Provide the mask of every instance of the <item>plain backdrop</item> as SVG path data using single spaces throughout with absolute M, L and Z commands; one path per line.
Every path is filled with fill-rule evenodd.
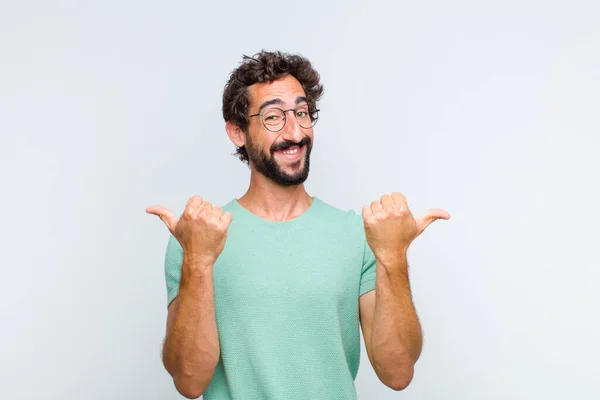
M 167 313 L 163 263 L 169 232 L 158 218 L 144 214 L 146 206 L 160 203 L 180 213 L 189 197 L 198 194 L 219 205 L 245 192 L 250 171 L 235 158 L 220 112 L 224 82 L 243 57 L 265 49 L 299 53 L 309 58 L 321 74 L 325 92 L 315 138 L 308 192 L 340 208 L 356 210 L 392 190 L 405 194 L 414 215 L 436 206 L 450 211 L 452 220 L 435 222 L 409 249 L 414 298 L 426 336 L 412 385 L 398 393 L 378 382 L 364 351 L 356 384 L 359 399 L 599 399 L 600 341 L 599 173 L 600 123 L 600 5 L 595 1 L 410 2 L 354 1 L 290 2 L 95 1 L 3 1 L 0 7 L 0 325 L 0 399 L 181 399 L 159 360 Z

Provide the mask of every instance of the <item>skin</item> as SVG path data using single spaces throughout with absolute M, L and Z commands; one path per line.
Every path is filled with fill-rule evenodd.
M 251 173 L 248 191 L 237 201 L 244 207 L 254 214 L 271 221 L 283 221 L 297 217 L 309 208 L 312 202 L 312 197 L 306 192 L 304 183 L 292 186 L 283 186 L 274 182 L 257 171 L 254 165 L 254 160 L 250 158 Z M 299 126 L 292 113 L 288 111 L 286 124 L 280 132 L 272 132 L 266 129 L 258 117 L 250 118 L 247 135 L 237 125 L 227 121 L 226 128 L 230 140 L 237 146 L 247 145 L 249 141 L 253 144 L 249 147 L 258 148 L 265 156 L 270 157 L 270 149 L 286 141 L 300 143 L 305 137 L 314 143 L 313 128 L 306 129 Z M 306 95 L 300 83 L 293 77 L 289 75 L 281 79 L 273 82 L 258 83 L 249 87 L 248 92 L 250 99 L 249 115 L 257 113 L 260 105 L 269 100 L 280 99 L 283 104 L 276 106 L 282 109 L 288 109 L 296 107 L 296 99 Z M 306 156 L 299 161 L 289 161 L 285 157 L 275 154 L 275 162 L 283 173 L 292 176 L 300 175 L 307 166 Z M 253 156 L 249 150 L 249 157 Z
M 207 388 L 212 378 L 219 359 L 220 349 L 214 307 L 213 267 L 226 242 L 227 230 L 232 218 L 231 214 L 197 196 L 193 196 L 188 202 L 182 215 L 178 218 L 166 208 L 162 206 L 152 206 L 147 208 L 147 213 L 159 216 L 181 245 L 184 252 L 179 293 L 169 306 L 168 310 L 166 335 L 163 347 L 163 364 L 170 374 L 179 393 L 188 398 L 198 398 Z
M 429 224 L 438 219 L 449 219 L 449 213 L 435 208 L 415 219 L 409 209 L 405 198 L 399 193 L 386 195 L 364 207 L 362 212 L 367 241 L 376 258 L 376 289 L 361 296 L 359 301 L 360 321 L 369 359 L 379 379 L 390 388 L 400 390 L 409 385 L 414 373 L 414 366 L 421 352 L 422 342 L 421 328 L 412 300 L 408 275 L 407 250 L 414 239 L 420 235 Z M 214 311 L 212 271 L 215 261 L 224 248 L 231 215 L 205 201 L 198 195 L 190 199 L 181 217 L 177 218 L 163 206 L 150 206 L 147 213 L 159 216 L 182 245 L 184 256 L 180 294 L 169 306 L 167 321 L 167 333 L 163 350 L 163 361 L 181 394 L 190 398 L 199 397 L 207 388 L 219 358 L 219 346 Z M 300 127 L 292 112 L 288 112 L 286 124 L 280 132 L 272 132 L 266 129 L 258 117 L 251 118 L 246 132 L 232 122 L 226 122 L 226 131 L 231 141 L 237 146 L 247 146 L 251 170 L 249 187 L 244 195 L 237 200 L 241 206 L 264 219 L 272 221 L 285 221 L 298 217 L 310 207 L 313 199 L 305 190 L 304 181 L 308 175 L 310 149 L 313 143 L 313 130 Z M 273 82 L 258 83 L 247 88 L 250 99 L 248 115 L 256 114 L 264 102 L 276 99 L 281 103 L 275 106 L 284 109 L 295 108 L 298 97 L 306 96 L 301 84 L 290 75 Z M 298 157 L 289 157 L 274 151 L 278 147 L 307 142 Z M 266 164 L 276 169 L 279 180 L 264 174 Z
M 412 299 L 408 272 L 407 251 L 411 243 L 436 219 L 449 219 L 450 215 L 445 210 L 433 209 L 414 219 L 403 194 L 395 192 L 390 195 L 386 194 L 379 199 L 364 207 L 362 213 L 367 241 L 376 259 L 376 289 L 361 296 L 359 302 L 361 326 L 369 359 L 379 379 L 386 385 L 395 390 L 402 390 L 410 384 L 414 374 L 414 367 L 420 355 L 422 347 L 422 331 Z

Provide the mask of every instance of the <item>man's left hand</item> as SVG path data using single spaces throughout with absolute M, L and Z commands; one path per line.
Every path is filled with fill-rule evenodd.
M 420 235 L 432 222 L 438 219 L 449 219 L 450 215 L 447 211 L 440 209 L 431 209 L 415 219 L 407 205 L 406 199 L 402 194 L 395 192 L 391 195 L 385 194 L 379 200 L 374 201 L 368 206 L 363 207 L 362 213 L 367 241 L 376 258 L 381 261 L 392 262 L 400 257 L 405 257 L 407 249 L 414 239 Z

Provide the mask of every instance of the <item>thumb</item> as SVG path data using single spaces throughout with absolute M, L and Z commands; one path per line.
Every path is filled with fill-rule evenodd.
M 173 215 L 170 210 L 163 206 L 157 205 L 147 207 L 146 212 L 149 214 L 155 215 L 159 217 L 165 224 L 171 233 L 173 233 L 179 219 Z
M 447 211 L 440 209 L 432 209 L 427 211 L 420 216 L 416 219 L 418 234 L 420 234 L 433 222 L 438 219 L 443 219 L 447 220 L 450 219 L 450 215 Z

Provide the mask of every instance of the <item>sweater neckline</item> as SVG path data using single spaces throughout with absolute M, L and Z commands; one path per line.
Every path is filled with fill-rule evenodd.
M 262 225 L 275 227 L 282 226 L 286 226 L 295 225 L 305 220 L 311 216 L 314 212 L 320 201 L 316 196 L 312 196 L 312 202 L 310 206 L 301 214 L 291 219 L 283 221 L 274 221 L 268 220 L 253 213 L 242 206 L 239 202 L 237 198 L 232 199 L 232 204 L 237 212 L 253 222 L 258 223 Z

